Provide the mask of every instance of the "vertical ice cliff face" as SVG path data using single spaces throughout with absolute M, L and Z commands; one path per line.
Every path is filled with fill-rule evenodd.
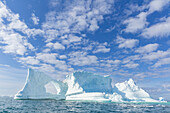
M 66 86 L 68 85 L 60 81 L 54 80 L 48 76 L 41 72 L 35 71 L 31 69 L 28 69 L 28 74 L 26 82 L 24 88 L 16 94 L 14 98 L 17 99 L 65 99 L 65 95 L 68 87 Z
M 107 101 L 109 100 L 105 98 L 105 93 L 112 93 L 111 79 L 109 77 L 105 77 L 86 72 L 75 72 L 74 74 L 68 75 L 64 82 L 68 84 L 68 90 L 66 94 L 67 97 L 65 98 L 68 100 L 85 100 L 102 101 Z
M 150 98 L 150 95 L 142 89 L 138 87 L 132 79 L 129 79 L 129 81 L 127 81 L 120 83 L 115 84 L 114 91 L 121 95 L 123 98 L 123 100 L 128 101 L 138 101 L 153 102 L 158 102 L 155 100 Z
M 67 95 L 70 95 L 75 93 L 92 92 L 99 92 L 112 93 L 111 79 L 109 77 L 105 77 L 86 72 L 76 72 L 72 74 L 67 76 L 66 80 L 64 82 L 68 84 L 68 88 Z

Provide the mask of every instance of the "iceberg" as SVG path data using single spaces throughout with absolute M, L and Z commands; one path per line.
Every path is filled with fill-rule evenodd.
M 114 91 L 121 95 L 125 102 L 126 101 L 134 101 L 135 103 L 135 101 L 139 102 L 137 101 L 144 102 L 159 102 L 156 100 L 152 99 L 148 93 L 141 88 L 139 88 L 133 80 L 134 79 L 129 79 L 129 80 L 124 82 L 115 84 L 114 89 Z
M 28 73 L 26 82 L 24 88 L 17 93 L 14 98 L 15 99 L 56 99 L 58 100 L 65 99 L 65 95 L 68 89 L 67 84 L 64 83 L 60 81 L 54 80 L 48 76 L 41 72 L 35 71 L 31 69 L 28 69 Z
M 75 72 L 70 75 L 67 75 L 65 80 L 63 81 L 58 81 L 53 79 L 41 72 L 35 71 L 31 69 L 28 69 L 28 74 L 27 79 L 25 85 L 22 90 L 21 90 L 15 95 L 14 99 L 54 99 L 59 100 L 63 99 L 67 100 L 94 101 L 99 101 L 103 102 L 107 101 L 112 102 L 157 102 L 162 101 L 160 102 L 165 102 L 163 98 L 160 98 L 160 101 L 152 99 L 148 93 L 141 88 L 137 86 L 135 82 L 131 79 L 127 81 L 121 83 L 117 83 L 112 87 L 111 82 L 112 84 L 112 79 L 108 76 L 104 76 L 96 75 L 92 73 L 84 72 Z

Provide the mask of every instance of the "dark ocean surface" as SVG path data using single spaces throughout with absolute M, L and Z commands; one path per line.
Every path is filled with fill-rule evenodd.
M 108 103 L 96 102 L 88 102 L 72 101 L 68 101 L 44 100 L 15 100 L 11 97 L 0 97 L 0 113 L 71 113 L 109 113 L 113 112 L 118 113 L 143 113 L 147 112 L 152 113 L 170 113 L 170 105 L 169 101 L 168 103 L 112 103 L 106 102 Z

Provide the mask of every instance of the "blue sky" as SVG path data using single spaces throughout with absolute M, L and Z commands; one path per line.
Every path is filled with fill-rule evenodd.
M 75 71 L 87 71 L 102 75 L 110 75 L 113 79 L 113 83 L 120 82 L 132 78 L 136 81 L 139 86 L 147 90 L 151 95 L 151 96 L 156 98 L 161 95 L 168 99 L 170 94 L 170 14 L 170 0 L 119 0 L 36 0 L 0 0 L 0 95 L 14 95 L 24 84 L 27 72 L 27 68 L 37 69 L 43 71 L 53 77 L 59 79 L 64 79 L 65 75 L 69 74 Z

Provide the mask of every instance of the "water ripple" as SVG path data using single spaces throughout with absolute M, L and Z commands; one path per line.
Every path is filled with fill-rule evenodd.
M 170 113 L 170 103 L 107 103 L 91 102 L 71 101 L 66 101 L 46 100 L 14 100 L 13 98 L 7 97 L 0 97 L 0 113 L 19 113 L 17 112 L 22 113 L 109 113 L 113 112 L 118 113 L 143 113 L 147 112 L 154 113 Z

